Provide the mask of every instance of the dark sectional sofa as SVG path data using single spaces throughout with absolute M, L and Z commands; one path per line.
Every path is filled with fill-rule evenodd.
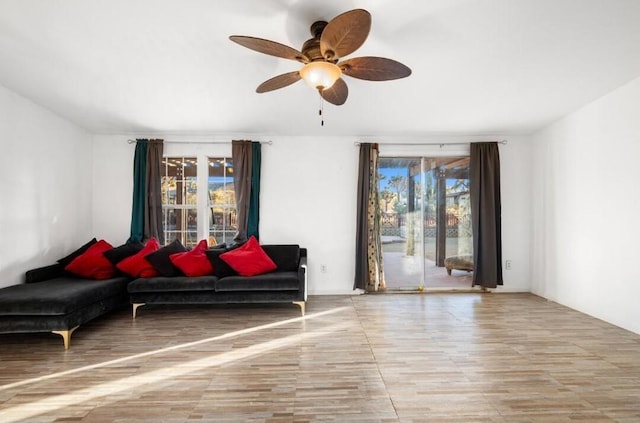
M 81 325 L 112 310 L 126 306 L 128 302 L 126 288 L 131 279 L 123 275 L 104 280 L 90 280 L 67 274 L 62 263 L 30 270 L 26 273 L 25 284 L 14 285 L 0 289 L 0 333 L 51 332 L 62 336 L 65 349 L 69 348 L 71 334 Z
M 25 283 L 0 289 L 0 333 L 51 332 L 62 336 L 65 349 L 69 348 L 71 334 L 81 325 L 112 310 L 131 304 L 134 318 L 139 307 L 145 304 L 288 303 L 297 304 L 304 316 L 307 293 L 307 277 L 306 266 L 307 250 L 296 245 L 262 245 L 264 250 L 272 259 L 277 267 L 273 272 L 248 277 L 235 275 L 226 268 L 226 274 L 194 277 L 181 276 L 132 279 L 124 275 L 104 280 L 91 280 L 71 275 L 65 272 L 63 263 L 27 271 Z
M 298 305 L 304 316 L 307 293 L 307 275 L 306 270 L 307 250 L 296 245 L 262 245 L 263 249 L 276 265 L 277 269 L 271 272 L 254 276 L 239 276 L 228 270 L 226 272 L 218 270 L 215 275 L 194 277 L 180 276 L 170 277 L 160 276 L 149 278 L 140 278 L 129 283 L 127 287 L 133 309 L 133 317 L 136 317 L 138 308 L 146 304 L 203 304 L 264 303 L 292 303 Z M 214 262 L 214 268 L 219 269 L 224 265 L 219 262 Z

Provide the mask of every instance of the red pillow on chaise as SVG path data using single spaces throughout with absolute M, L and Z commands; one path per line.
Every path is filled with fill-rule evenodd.
M 83 253 L 71 261 L 65 268 L 65 270 L 75 275 L 86 278 L 99 280 L 108 279 L 114 276 L 116 271 L 114 265 L 102 254 L 114 247 L 103 239 L 90 246 L 84 253 Z
M 255 237 L 251 236 L 249 240 L 240 247 L 220 255 L 219 258 L 225 262 L 241 276 L 254 276 L 276 270 L 277 266 L 261 247 Z

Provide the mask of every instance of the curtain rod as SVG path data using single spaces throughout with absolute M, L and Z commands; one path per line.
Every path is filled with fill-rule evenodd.
M 183 141 L 185 142 L 179 141 L 164 141 L 164 143 L 169 144 L 231 144 L 231 142 L 229 141 Z M 261 141 L 260 144 L 265 144 L 272 145 L 274 141 L 270 140 L 267 140 L 269 141 Z M 136 140 L 128 139 L 127 142 L 128 144 L 132 144 L 136 143 Z
M 438 146 L 441 148 L 445 146 L 466 145 L 470 145 L 472 142 L 456 142 L 452 143 L 374 143 L 380 145 L 404 146 Z M 500 141 L 495 141 L 499 144 L 506 145 L 508 140 L 502 140 Z M 359 147 L 362 143 L 360 142 L 355 142 L 354 145 Z

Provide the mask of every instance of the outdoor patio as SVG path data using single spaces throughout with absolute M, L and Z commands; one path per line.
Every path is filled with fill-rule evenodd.
M 421 253 L 409 257 L 406 253 L 406 243 L 403 239 L 395 237 L 383 237 L 383 263 L 387 290 L 418 290 L 422 280 L 422 274 Z M 452 274 L 448 275 L 445 267 L 438 267 L 433 259 L 424 258 L 424 290 L 472 290 L 472 272 L 452 270 Z

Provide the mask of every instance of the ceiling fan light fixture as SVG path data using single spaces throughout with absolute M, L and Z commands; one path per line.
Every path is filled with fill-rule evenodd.
M 341 14 L 328 21 L 315 21 L 310 28 L 312 38 L 305 41 L 301 51 L 283 44 L 265 39 L 249 36 L 233 35 L 228 37 L 234 42 L 252 50 L 268 55 L 301 62 L 303 68 L 272 77 L 256 87 L 256 93 L 264 93 L 289 86 L 302 79 L 310 86 L 318 91 L 322 99 L 338 107 L 346 102 L 349 91 L 344 76 L 370 81 L 385 81 L 403 78 L 411 75 L 411 69 L 399 62 L 382 57 L 370 56 L 356 57 L 341 61 L 362 46 L 368 36 L 371 25 L 371 14 L 363 9 L 354 9 Z
M 322 90 L 328 89 L 341 77 L 342 73 L 341 69 L 336 65 L 332 63 L 323 61 L 316 61 L 306 64 L 299 72 L 301 77 L 309 86 L 315 89 Z

